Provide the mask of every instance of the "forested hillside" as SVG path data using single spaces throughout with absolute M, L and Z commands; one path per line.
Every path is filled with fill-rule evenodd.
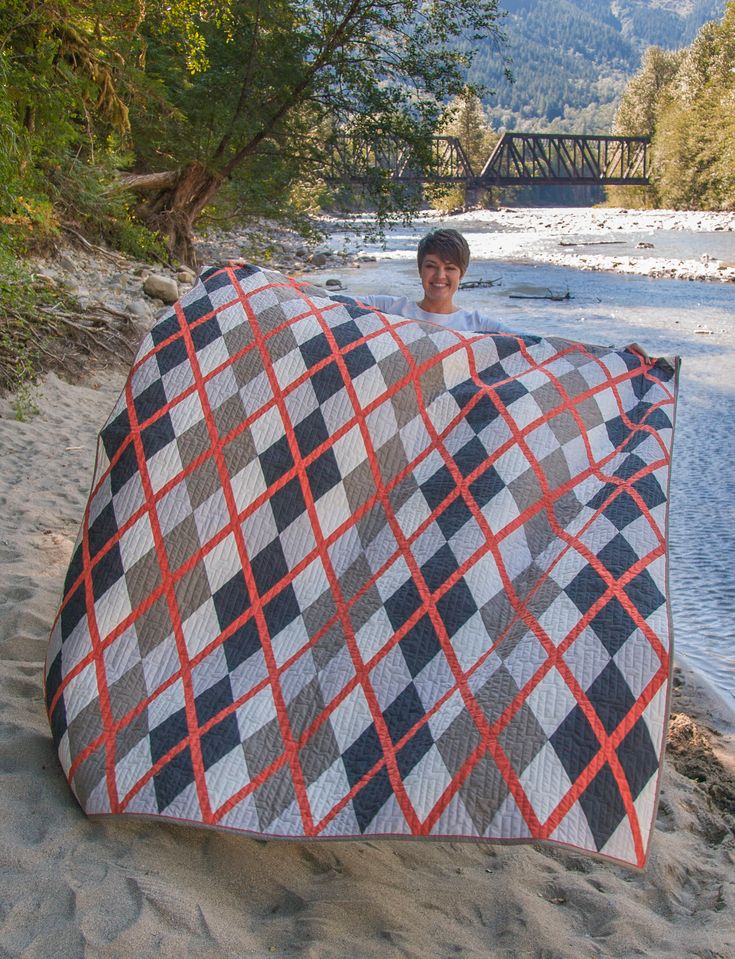
M 537 130 L 557 129 L 572 132 L 607 132 L 611 128 L 617 103 L 628 80 L 639 67 L 644 50 L 651 45 L 673 50 L 690 44 L 704 21 L 721 18 L 726 0 L 691 0 L 679 3 L 670 0 L 505 0 L 502 7 L 509 12 L 502 25 L 508 40 L 505 50 L 514 80 L 512 84 L 506 79 L 496 44 L 489 40 L 478 44 L 471 79 L 486 84 L 492 92 L 483 101 L 494 128 Z

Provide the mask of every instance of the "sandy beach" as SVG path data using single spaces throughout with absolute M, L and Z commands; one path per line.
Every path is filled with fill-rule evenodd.
M 73 385 L 50 373 L 34 395 L 40 412 L 23 422 L 15 420 L 12 397 L 0 401 L 0 447 L 4 455 L 0 481 L 0 669 L 2 721 L 3 814 L 0 824 L 3 887 L 0 897 L 0 955 L 31 957 L 260 957 L 274 956 L 333 957 L 605 957 L 662 956 L 724 959 L 735 954 L 732 910 L 735 905 L 735 717 L 695 674 L 678 666 L 659 814 L 648 867 L 642 874 L 558 849 L 438 842 L 264 842 L 237 835 L 127 819 L 88 820 L 74 801 L 53 750 L 42 698 L 42 673 L 47 640 L 91 479 L 96 436 L 123 384 L 123 370 L 99 368 Z

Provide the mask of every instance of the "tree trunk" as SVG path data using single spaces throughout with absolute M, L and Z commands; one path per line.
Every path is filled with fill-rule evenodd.
M 170 258 L 192 267 L 197 267 L 193 230 L 194 222 L 204 208 L 216 194 L 222 183 L 222 176 L 197 162 L 192 162 L 181 170 L 173 184 L 162 189 L 141 207 L 138 214 L 148 227 L 159 232 L 166 238 Z M 135 190 L 135 184 L 131 183 L 130 187 Z

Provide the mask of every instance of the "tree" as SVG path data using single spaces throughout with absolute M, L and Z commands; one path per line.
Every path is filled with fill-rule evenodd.
M 735 209 L 735 120 L 732 115 L 735 102 L 735 76 L 731 67 L 735 56 L 735 0 L 729 0 L 722 22 L 705 24 L 689 48 L 674 54 L 652 48 L 647 52 L 642 69 L 626 88 L 616 119 L 616 130 L 622 134 L 651 134 L 654 163 L 648 193 L 657 205 L 679 208 Z M 612 195 L 625 201 L 630 197 L 617 190 Z
M 481 172 L 491 152 L 493 144 L 497 138 L 493 132 L 488 121 L 480 99 L 471 87 L 465 86 L 461 93 L 450 101 L 440 128 L 441 134 L 458 138 L 476 176 Z M 468 201 L 465 185 L 459 185 L 443 191 L 439 203 L 441 209 L 449 209 L 465 205 Z
M 225 184 L 237 178 L 244 186 L 254 171 L 267 165 L 296 176 L 300 169 L 323 169 L 329 157 L 329 138 L 323 130 L 349 130 L 354 137 L 398 137 L 420 157 L 427 157 L 429 140 L 439 121 L 445 100 L 462 91 L 471 53 L 461 52 L 458 38 L 474 41 L 498 32 L 497 0 L 455 0 L 450 9 L 438 0 L 235 0 L 225 11 L 212 0 L 189 0 L 190 16 L 174 21 L 149 17 L 145 24 L 147 77 L 158 81 L 166 102 L 153 117 L 133 108 L 131 118 L 138 155 L 136 174 L 128 179 L 129 188 L 151 195 L 138 211 L 146 222 L 167 236 L 171 254 L 186 262 L 194 262 L 193 224 Z M 154 133 L 155 151 L 144 145 L 145 134 Z M 184 28 L 202 41 L 193 45 Z M 385 181 L 374 184 L 384 190 Z
M 444 134 L 458 137 L 469 160 L 475 174 L 480 173 L 487 159 L 496 137 L 491 128 L 479 97 L 471 88 L 466 86 L 461 93 L 450 102 L 440 131 Z
M 129 132 L 127 103 L 135 76 L 136 27 L 140 19 L 136 6 L 124 0 L 6 0 L 0 7 L 0 181 L 0 227 L 17 224 L 28 233 L 40 239 L 56 228 L 58 218 L 75 219 L 84 203 L 124 212 L 127 224 L 126 200 L 118 196 L 110 202 L 102 196 L 110 182 L 113 164 L 107 162 Z
M 662 96 L 667 94 L 671 83 L 676 74 L 683 55 L 682 51 L 667 51 L 653 46 L 645 51 L 641 68 L 628 84 L 622 97 L 615 117 L 614 133 L 631 136 L 650 135 L 654 132 L 657 112 L 660 106 Z
M 621 98 L 612 129 L 614 133 L 630 136 L 653 136 L 658 116 L 670 99 L 670 89 L 683 55 L 683 51 L 668 51 L 655 47 L 649 47 L 645 52 L 641 68 L 628 84 Z M 626 206 L 640 205 L 647 207 L 660 205 L 654 173 L 651 184 L 645 187 L 609 187 L 606 191 L 607 197 L 613 202 Z

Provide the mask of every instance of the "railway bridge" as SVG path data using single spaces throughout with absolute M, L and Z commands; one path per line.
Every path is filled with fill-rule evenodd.
M 339 137 L 335 143 L 328 178 L 335 181 L 368 182 L 378 176 L 400 182 L 462 183 L 471 188 L 485 188 L 493 186 L 530 184 L 599 185 L 644 185 L 649 182 L 650 164 L 650 137 L 637 136 L 507 132 L 502 134 L 480 172 L 474 170 L 458 137 L 450 136 L 432 137 L 430 158 L 419 161 L 414 153 L 397 139 L 382 138 L 371 141 L 346 135 Z

